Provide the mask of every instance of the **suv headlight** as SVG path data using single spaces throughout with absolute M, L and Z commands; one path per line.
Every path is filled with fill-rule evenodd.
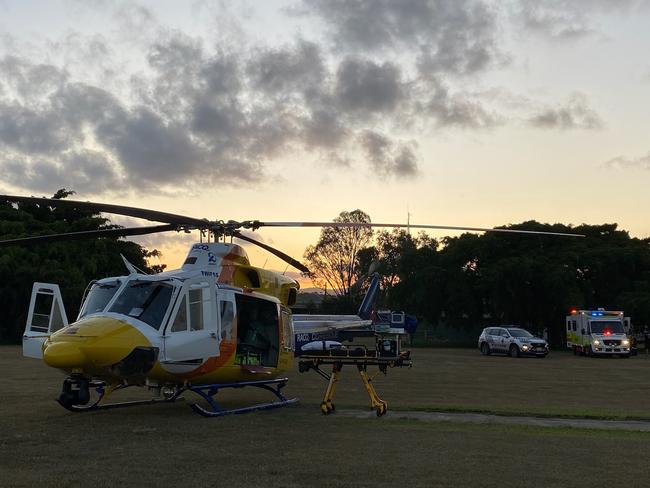
M 597 346 L 600 345 L 600 341 L 598 339 L 594 339 L 596 340 L 593 340 L 593 345 Z
M 628 339 L 623 339 L 622 341 L 622 345 L 625 346 L 629 346 L 630 342 Z

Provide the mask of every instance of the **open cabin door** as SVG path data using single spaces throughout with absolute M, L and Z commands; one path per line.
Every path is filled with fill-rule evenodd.
M 214 278 L 192 278 L 184 282 L 175 302 L 163 334 L 163 355 L 162 364 L 175 364 L 200 365 L 206 358 L 219 356 L 220 332 L 216 306 L 216 292 Z
M 33 358 L 42 359 L 42 347 L 44 342 L 51 334 L 68 325 L 68 322 L 59 287 L 55 284 L 41 283 L 36 282 L 33 286 L 28 313 L 25 331 L 23 337 L 23 356 Z

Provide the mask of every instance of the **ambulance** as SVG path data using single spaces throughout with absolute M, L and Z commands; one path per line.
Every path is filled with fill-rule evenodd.
M 630 329 L 630 317 L 625 317 L 623 311 L 610 311 L 600 308 L 595 310 L 571 310 L 570 315 L 566 315 L 566 327 L 567 347 L 573 350 L 574 354 L 583 354 L 589 356 L 598 356 L 615 355 L 626 358 L 630 356 L 630 340 L 627 334 Z

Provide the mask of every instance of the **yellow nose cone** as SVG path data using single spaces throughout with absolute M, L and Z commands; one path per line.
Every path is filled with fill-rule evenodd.
M 86 361 L 86 357 L 77 344 L 68 342 L 54 342 L 47 345 L 43 352 L 43 360 L 50 366 L 55 368 L 68 369 L 79 368 L 83 366 Z

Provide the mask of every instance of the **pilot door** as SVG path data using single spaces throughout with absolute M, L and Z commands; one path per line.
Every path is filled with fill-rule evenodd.
M 36 282 L 33 286 L 25 331 L 23 337 L 23 356 L 33 358 L 42 359 L 42 348 L 45 341 L 50 335 L 63 327 L 67 326 L 68 322 L 58 285 Z
M 163 335 L 163 355 L 162 364 L 173 364 L 200 365 L 209 357 L 219 356 L 220 332 L 216 309 L 216 293 L 214 281 L 203 278 L 184 281 L 177 296 Z

